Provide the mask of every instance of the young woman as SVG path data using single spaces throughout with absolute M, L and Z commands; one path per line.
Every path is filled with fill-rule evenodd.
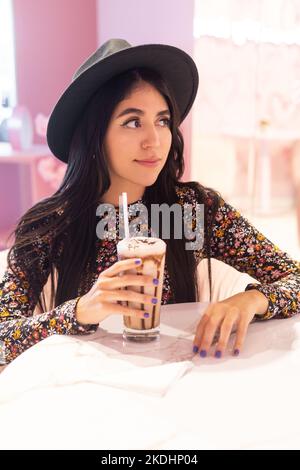
M 193 350 L 203 357 L 210 351 L 214 336 L 219 330 L 219 338 L 214 351 L 219 358 L 226 349 L 230 333 L 236 328 L 235 345 L 232 354 L 239 355 L 249 324 L 252 320 L 288 317 L 300 312 L 300 265 L 271 243 L 217 193 L 194 182 L 179 182 L 184 170 L 183 141 L 179 126 L 191 108 L 197 92 L 198 76 L 194 62 L 184 51 L 169 45 L 144 45 L 133 47 L 125 40 L 111 39 L 104 44 L 77 70 L 72 82 L 60 98 L 50 117 L 47 132 L 48 144 L 54 155 L 68 164 L 62 184 L 52 196 L 36 204 L 21 218 L 15 231 L 15 241 L 8 255 L 8 266 L 0 286 L 0 343 L 2 347 L 2 362 L 8 363 L 32 345 L 53 334 L 87 334 L 95 331 L 103 319 L 112 314 L 144 317 L 146 312 L 119 305 L 118 301 L 128 300 L 151 305 L 152 297 L 127 291 L 125 286 L 148 285 L 157 282 L 148 276 L 136 276 L 128 273 L 138 260 L 117 261 L 116 246 L 119 239 L 118 223 L 115 240 L 99 240 L 96 235 L 96 209 L 101 202 L 115 205 L 118 221 L 118 199 L 123 190 L 127 192 L 129 205 L 142 201 L 150 210 L 151 204 L 205 204 L 205 234 L 203 247 L 197 251 L 185 250 L 186 239 L 167 239 L 167 252 L 162 304 L 198 301 L 196 267 L 201 259 L 214 257 L 256 278 L 261 284 L 249 284 L 245 291 L 219 302 L 210 304 L 196 329 Z M 42 290 L 50 274 L 52 283 L 52 306 L 46 311 Z M 44 313 L 33 315 L 37 302 Z M 53 278 L 56 270 L 58 277 L 56 287 Z

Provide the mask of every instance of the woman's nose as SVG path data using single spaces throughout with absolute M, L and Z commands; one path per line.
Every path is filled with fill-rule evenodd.
M 143 141 L 143 146 L 148 145 L 154 146 L 158 146 L 160 143 L 160 139 L 158 130 L 153 126 L 154 127 L 149 126 L 145 131 L 145 133 Z

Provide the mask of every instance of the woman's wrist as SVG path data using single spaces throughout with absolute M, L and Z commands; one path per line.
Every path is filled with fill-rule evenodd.
M 82 325 L 86 324 L 82 321 L 81 316 L 81 312 L 79 302 L 81 301 L 81 297 L 78 297 L 77 300 L 75 308 L 75 317 L 78 324 Z
M 244 292 L 248 295 L 253 298 L 253 303 L 256 307 L 255 308 L 255 314 L 258 315 L 262 316 L 266 314 L 268 310 L 269 305 L 269 301 L 267 297 L 261 292 L 257 289 L 252 289 Z

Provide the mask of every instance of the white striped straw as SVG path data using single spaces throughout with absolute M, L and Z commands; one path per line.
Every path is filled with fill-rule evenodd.
M 125 239 L 130 237 L 129 230 L 129 224 L 128 213 L 127 194 L 126 192 L 123 192 L 122 195 L 123 217 L 124 219 Z

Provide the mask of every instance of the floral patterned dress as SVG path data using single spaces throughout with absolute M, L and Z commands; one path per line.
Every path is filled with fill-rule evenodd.
M 240 271 L 248 274 L 258 280 L 260 284 L 248 284 L 245 290 L 256 289 L 263 293 L 269 300 L 269 308 L 264 315 L 257 317 L 259 320 L 288 317 L 300 312 L 300 264 L 289 257 L 287 253 L 283 252 L 250 224 L 248 220 L 229 204 L 222 200 L 213 221 L 210 243 L 210 256 L 224 262 Z M 77 300 L 89 290 L 101 272 L 117 261 L 116 245 L 119 240 L 117 229 L 116 240 L 97 240 L 97 252 L 96 269 L 87 285 L 82 281 L 76 298 L 69 300 L 49 311 L 39 314 L 34 314 L 37 298 L 34 294 L 26 274 L 19 267 L 13 251 L 11 258 L 15 273 L 8 267 L 0 283 L 0 364 L 7 364 L 31 346 L 53 334 L 88 334 L 96 331 L 99 325 L 82 325 L 77 322 L 75 314 Z M 33 248 L 38 251 L 40 263 L 37 272 L 31 273 L 40 284 L 40 292 L 47 281 L 50 271 L 47 255 L 49 244 L 33 236 Z M 195 190 L 187 186 L 176 186 L 178 201 L 183 206 L 187 203 L 195 207 L 198 201 Z M 162 304 L 174 303 L 167 267 L 165 267 Z M 205 207 L 209 215 L 213 201 L 213 196 L 207 188 Z M 207 256 L 204 248 L 194 253 L 198 262 Z M 119 220 L 117 211 L 117 228 Z

